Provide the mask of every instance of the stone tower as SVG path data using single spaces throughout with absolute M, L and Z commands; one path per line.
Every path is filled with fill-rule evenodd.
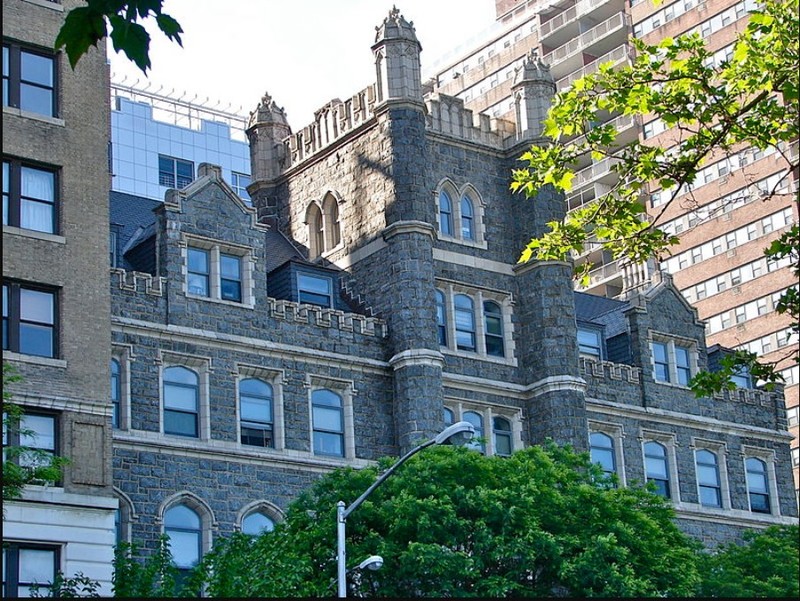
M 551 105 L 556 86 L 548 65 L 544 64 L 533 49 L 528 55 L 522 66 L 516 70 L 512 91 L 514 100 L 517 128 L 517 140 L 531 140 L 543 137 L 543 122 Z

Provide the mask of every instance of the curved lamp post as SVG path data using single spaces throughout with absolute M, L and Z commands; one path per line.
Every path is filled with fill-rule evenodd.
M 470 441 L 474 435 L 475 430 L 473 425 L 465 421 L 461 421 L 451 425 L 446 428 L 434 438 L 425 442 L 414 448 L 404 455 L 394 464 L 382 474 L 378 478 L 373 484 L 347 508 L 342 500 L 337 503 L 337 565 L 338 597 L 343 598 L 347 597 L 346 588 L 346 562 L 345 531 L 346 519 L 357 507 L 401 465 L 412 456 L 423 449 L 433 445 L 450 443 L 457 445 L 462 445 Z

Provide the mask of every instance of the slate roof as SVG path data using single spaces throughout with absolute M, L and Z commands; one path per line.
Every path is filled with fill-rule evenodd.
M 116 226 L 118 238 L 118 249 L 124 249 L 130 240 L 140 229 L 146 229 L 155 222 L 155 215 L 153 210 L 164 203 L 160 201 L 114 191 L 110 191 L 109 198 L 110 222 L 112 226 Z

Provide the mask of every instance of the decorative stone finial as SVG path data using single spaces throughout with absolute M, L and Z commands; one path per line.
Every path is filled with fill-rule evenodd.
M 415 32 L 413 21 L 410 22 L 405 19 L 397 8 L 394 5 L 388 16 L 384 19 L 383 23 L 375 28 L 376 30 L 375 43 L 383 39 L 392 38 L 402 38 L 418 42 Z
M 538 55 L 538 48 L 532 48 L 529 52 L 523 64 L 515 70 L 514 84 L 526 81 L 545 81 L 554 83 L 554 79 L 550 71 L 550 66 L 545 64 Z
M 285 110 L 277 105 L 268 92 L 265 93 L 255 110 L 250 113 L 248 121 L 248 129 L 258 123 L 278 123 L 288 125 Z

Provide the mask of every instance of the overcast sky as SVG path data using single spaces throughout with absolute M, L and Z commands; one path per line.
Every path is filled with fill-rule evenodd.
M 312 121 L 314 111 L 334 98 L 345 99 L 374 81 L 371 46 L 374 41 L 375 27 L 381 23 L 393 6 L 392 0 L 165 0 L 165 12 L 177 19 L 184 29 L 183 48 L 171 43 L 159 31 L 152 31 L 150 89 L 196 101 L 240 109 L 246 113 L 254 109 L 264 92 L 268 91 L 278 105 L 285 108 L 290 125 L 295 132 Z M 466 46 L 494 23 L 494 0 L 393 0 L 395 4 L 406 19 L 413 22 L 423 49 L 421 56 L 423 71 L 458 46 Z M 109 51 L 113 80 L 140 87 L 149 83 L 144 75 L 122 55 Z

